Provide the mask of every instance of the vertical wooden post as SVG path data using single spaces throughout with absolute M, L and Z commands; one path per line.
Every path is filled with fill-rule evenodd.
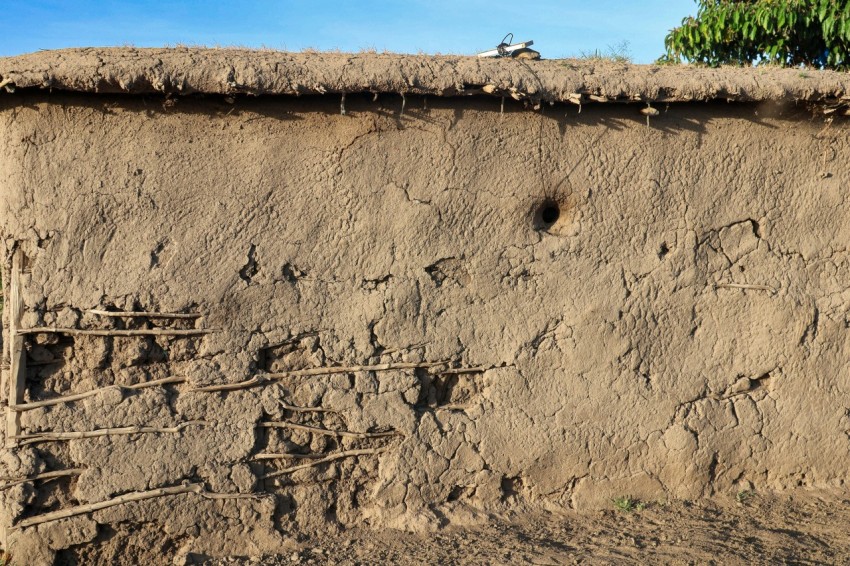
M 18 446 L 18 441 L 11 438 L 20 434 L 20 413 L 11 409 L 12 405 L 23 403 L 26 374 L 26 353 L 24 349 L 24 336 L 19 334 L 24 308 L 21 290 L 21 285 L 23 266 L 23 251 L 18 247 L 13 256 L 11 276 L 9 284 L 9 303 L 5 306 L 9 314 L 9 347 L 10 361 L 8 401 L 6 420 L 6 448 L 12 448 Z

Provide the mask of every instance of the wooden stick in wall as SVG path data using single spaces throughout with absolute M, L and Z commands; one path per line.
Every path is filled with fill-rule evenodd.
M 360 439 L 393 437 L 398 436 L 402 436 L 400 432 L 395 431 L 371 433 L 365 432 L 358 432 L 333 430 L 312 426 L 304 425 L 287 421 L 265 421 L 258 423 L 258 427 L 269 428 L 284 428 L 328 436 L 352 438 Z
M 6 307 L 9 313 L 10 366 L 9 379 L 9 386 L 6 415 L 6 448 L 17 447 L 19 443 L 16 437 L 20 434 L 20 414 L 9 407 L 23 402 L 26 376 L 26 353 L 24 347 L 24 339 L 20 332 L 21 322 L 24 312 L 24 307 L 21 290 L 23 265 L 23 251 L 19 248 L 14 252 L 10 282 L 9 303 Z
M 169 384 L 177 384 L 186 382 L 188 380 L 184 377 L 172 376 L 168 377 L 132 385 L 112 385 L 80 393 L 45 400 L 13 405 L 10 408 L 14 411 L 20 412 L 32 410 L 43 407 L 69 403 L 85 399 L 91 397 L 108 390 L 137 390 Z
M 386 448 L 374 448 L 370 449 L 349 450 L 330 454 L 326 457 L 320 459 L 316 459 L 304 464 L 301 464 L 289 467 L 273 472 L 265 474 L 261 479 L 270 479 L 295 472 L 299 470 L 317 466 L 340 459 L 354 457 L 379 454 L 386 451 Z
M 76 506 L 26 518 L 11 527 L 11 529 L 20 529 L 52 521 L 90 513 L 100 510 L 127 503 L 165 496 L 193 493 L 208 499 L 256 499 L 260 496 L 255 494 L 227 493 L 217 493 L 207 492 L 202 484 L 196 483 L 170 487 L 166 487 L 140 492 L 131 492 L 106 501 Z
M 275 380 L 279 380 L 294 377 L 319 376 L 334 374 L 370 371 L 378 372 L 407 369 L 429 368 L 447 364 L 446 360 L 439 362 L 410 362 L 388 363 L 372 365 L 342 366 L 331 366 L 310 368 L 280 372 L 261 374 L 241 382 L 214 385 L 195 388 L 192 390 L 209 392 L 218 391 L 229 391 L 248 388 L 258 385 L 270 383 Z
M 115 435 L 125 435 L 147 433 L 178 433 L 188 426 L 203 426 L 207 424 L 205 421 L 194 420 L 181 423 L 173 427 L 156 427 L 135 425 L 133 426 L 99 429 L 87 431 L 47 432 L 19 435 L 15 438 L 22 444 L 31 444 L 54 441 L 63 441 Z
M 168 313 L 144 311 L 110 311 L 98 309 L 89 309 L 87 312 L 98 316 L 120 318 L 137 318 L 178 319 L 195 319 L 203 316 L 199 313 Z
M 23 483 L 56 479 L 62 477 L 72 476 L 81 474 L 84 470 L 84 468 L 73 468 L 75 469 L 70 469 L 51 471 L 24 478 L 2 478 L 6 483 L 0 484 L 0 491 L 2 491 Z
M 215 331 L 211 329 L 190 329 L 184 330 L 162 329 L 139 329 L 127 330 L 105 329 L 85 329 L 50 327 L 36 327 L 23 330 L 18 330 L 17 334 L 45 334 L 47 333 L 73 335 L 86 335 L 120 337 L 151 336 L 190 336 L 208 334 Z

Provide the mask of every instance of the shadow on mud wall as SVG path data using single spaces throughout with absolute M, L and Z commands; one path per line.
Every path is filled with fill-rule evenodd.
M 807 121 L 817 119 L 818 115 L 809 104 L 790 102 L 731 102 L 720 100 L 702 102 L 650 103 L 659 114 L 648 117 L 641 112 L 650 102 L 625 103 L 621 102 L 574 104 L 541 102 L 486 96 L 460 96 L 442 97 L 426 95 L 375 93 L 326 94 L 297 97 L 276 95 L 255 97 L 243 95 L 228 96 L 197 94 L 184 96 L 128 95 L 124 94 L 91 96 L 84 93 L 47 94 L 35 91 L 18 96 L 14 105 L 34 108 L 48 99 L 54 105 L 61 96 L 63 106 L 95 109 L 107 114 L 119 112 L 142 112 L 152 116 L 175 113 L 223 118 L 252 120 L 262 116 L 278 120 L 300 120 L 299 114 L 318 113 L 331 115 L 375 112 L 382 117 L 394 119 L 399 129 L 414 127 L 419 123 L 442 124 L 431 115 L 430 110 L 453 110 L 452 126 L 463 119 L 465 112 L 472 111 L 504 115 L 535 114 L 540 116 L 542 125 L 553 120 L 558 126 L 561 136 L 567 136 L 572 127 L 602 125 L 614 131 L 643 126 L 647 132 L 660 132 L 674 135 L 681 132 L 704 134 L 709 123 L 717 117 L 747 120 L 760 127 L 775 128 L 768 120 Z M 533 132 L 529 132 L 528 143 L 533 140 Z

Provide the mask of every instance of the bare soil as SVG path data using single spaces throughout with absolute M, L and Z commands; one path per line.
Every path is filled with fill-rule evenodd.
M 428 534 L 414 534 L 391 530 L 350 529 L 339 534 L 305 537 L 294 544 L 292 550 L 283 554 L 208 559 L 198 556 L 177 555 L 152 540 L 143 530 L 64 551 L 56 564 L 85 564 L 94 559 L 106 564 L 110 557 L 125 564 L 131 552 L 136 562 L 187 564 L 204 564 L 208 566 L 251 565 L 327 564 L 351 566 L 373 564 L 533 564 L 537 565 L 594 564 L 840 564 L 850 562 L 850 538 L 846 526 L 850 520 L 850 501 L 828 493 L 799 491 L 792 495 L 774 496 L 748 492 L 706 500 L 641 503 L 630 511 L 613 509 L 591 512 L 514 514 L 493 519 L 487 525 L 463 529 L 452 528 Z

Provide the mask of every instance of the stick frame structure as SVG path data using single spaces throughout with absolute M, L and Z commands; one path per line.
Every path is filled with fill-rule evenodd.
M 7 307 L 9 314 L 9 345 L 10 364 L 6 416 L 6 433 L 5 442 L 6 448 L 13 448 L 19 445 L 17 438 L 21 433 L 20 413 L 10 408 L 23 402 L 26 376 L 26 352 L 24 348 L 24 338 L 20 332 L 21 323 L 24 312 L 24 305 L 21 291 L 24 256 L 22 251 L 19 247 L 13 255 L 9 294 L 9 303 Z

